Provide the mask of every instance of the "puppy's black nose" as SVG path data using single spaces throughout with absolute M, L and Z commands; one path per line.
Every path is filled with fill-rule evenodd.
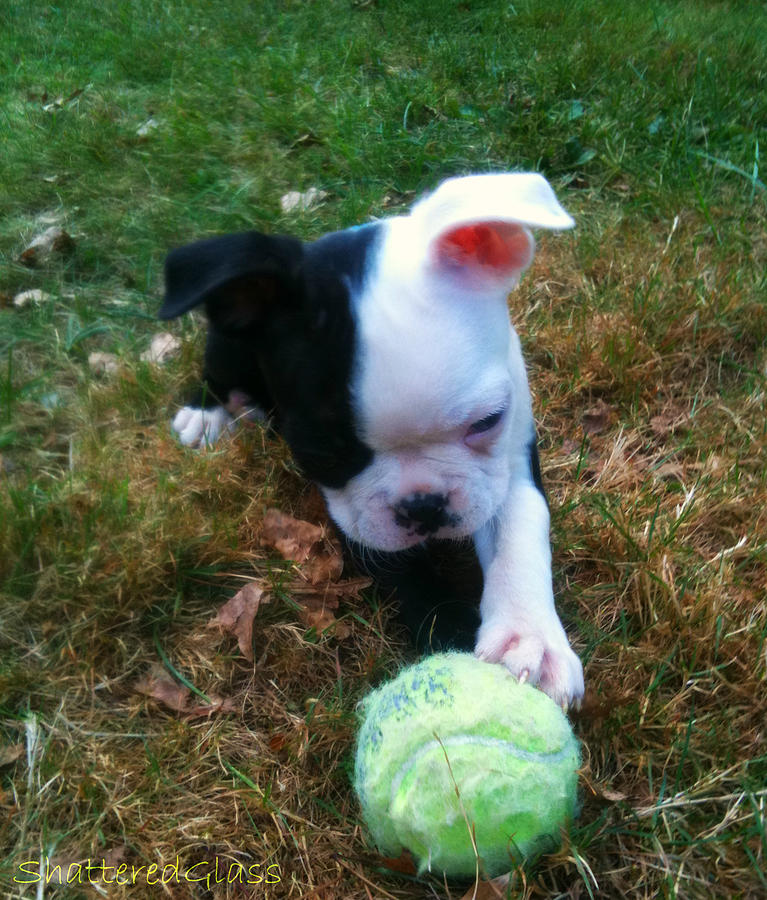
M 396 524 L 403 528 L 413 529 L 416 534 L 424 536 L 434 533 L 446 525 L 455 524 L 455 517 L 447 513 L 448 498 L 444 495 L 435 493 L 426 494 L 422 493 L 416 493 L 402 499 L 394 508 L 394 515 Z

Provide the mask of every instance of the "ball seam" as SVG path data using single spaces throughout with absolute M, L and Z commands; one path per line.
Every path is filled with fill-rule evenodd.
M 559 763 L 573 755 L 574 749 L 571 744 L 567 744 L 557 751 L 549 752 L 528 751 L 520 748 L 511 742 L 503 739 L 469 735 L 455 735 L 444 738 L 436 738 L 423 745 L 404 762 L 395 774 L 391 782 L 390 803 L 393 804 L 402 783 L 410 771 L 421 758 L 439 748 L 446 752 L 449 760 L 449 748 L 471 745 L 503 750 L 519 760 L 542 763 Z

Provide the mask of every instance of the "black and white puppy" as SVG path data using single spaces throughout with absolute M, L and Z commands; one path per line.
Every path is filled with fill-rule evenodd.
M 184 445 L 211 443 L 233 424 L 226 406 L 237 396 L 269 413 L 304 473 L 321 487 L 331 516 L 353 547 L 383 574 L 394 572 L 403 610 L 426 595 L 427 630 L 443 644 L 471 645 L 478 657 L 505 665 L 514 674 L 535 683 L 561 704 L 578 702 L 584 691 L 582 669 L 556 613 L 552 587 L 548 505 L 541 485 L 530 393 L 518 336 L 510 323 L 506 298 L 534 257 L 532 228 L 567 229 L 574 225 L 543 176 L 517 173 L 450 178 L 404 215 L 330 234 L 310 243 L 252 232 L 207 239 L 172 251 L 166 261 L 166 296 L 159 317 L 174 318 L 204 303 L 209 321 L 202 392 L 197 402 L 179 410 L 172 424 Z M 483 574 L 478 621 L 466 603 L 460 616 L 437 614 L 450 588 L 424 558 L 425 549 L 470 538 Z

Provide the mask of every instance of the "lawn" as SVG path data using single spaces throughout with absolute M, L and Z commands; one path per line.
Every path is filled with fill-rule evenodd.
M 159 324 L 164 254 L 173 246 L 214 233 L 252 228 L 309 238 L 401 210 L 449 174 L 509 170 L 542 171 L 578 224 L 571 234 L 540 236 L 538 256 L 509 303 L 528 361 L 552 517 L 555 587 L 562 619 L 585 666 L 587 697 L 570 719 L 582 744 L 581 811 L 558 852 L 475 892 L 477 897 L 754 898 L 767 895 L 767 192 L 759 154 L 767 145 L 767 19 L 764 3 L 705 0 L 666 2 L 443 0 L 287 0 L 118 0 L 100 5 L 7 0 L 0 7 L 0 809 L 0 886 L 7 897 L 153 897 L 460 898 L 476 891 L 380 857 L 366 836 L 350 783 L 358 700 L 414 656 L 386 599 L 352 581 L 341 583 L 333 615 L 317 617 L 302 569 L 264 542 L 264 516 L 270 507 L 321 524 L 324 510 L 277 438 L 252 424 L 207 453 L 179 447 L 167 423 L 198 373 L 205 323 L 191 316 L 170 325 L 179 350 L 161 363 L 144 357 Z M 210 620 L 248 582 L 265 589 L 248 647 Z M 326 195 L 311 209 L 282 210 L 282 196 L 315 187 Z M 34 243 L 50 227 L 64 232 L 49 253 Z

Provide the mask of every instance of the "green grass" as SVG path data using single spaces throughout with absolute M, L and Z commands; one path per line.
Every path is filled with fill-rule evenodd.
M 512 877 L 509 896 L 752 898 L 765 892 L 766 526 L 767 261 L 764 154 L 767 143 L 767 20 L 758 2 L 445 2 L 206 2 L 6 3 L 0 9 L 0 807 L 0 841 L 9 896 L 29 896 L 13 878 L 25 860 L 121 859 L 134 866 L 237 858 L 280 868 L 274 896 L 461 896 L 463 889 L 386 871 L 362 835 L 348 777 L 356 700 L 410 654 L 375 596 L 341 604 L 349 637 L 319 637 L 301 624 L 287 586 L 288 568 L 259 547 L 260 521 L 270 504 L 311 516 L 312 501 L 282 445 L 253 428 L 210 454 L 185 453 L 167 432 L 168 413 L 197 370 L 202 327 L 191 319 L 172 326 L 184 343 L 180 357 L 159 368 L 139 360 L 157 326 L 163 256 L 169 247 L 207 234 L 252 227 L 309 237 L 400 210 L 448 174 L 511 169 L 542 170 L 578 223 L 571 236 L 542 238 L 537 261 L 510 303 L 528 358 L 552 508 L 556 584 L 563 619 L 586 665 L 587 699 L 574 725 L 584 743 L 583 812 L 561 852 Z M 205 625 L 245 576 L 270 578 L 276 598 L 257 617 L 254 667 Z M 156 664 L 204 694 L 231 699 L 237 712 L 205 719 L 181 716 L 135 690 Z M 18 255 L 52 222 L 73 235 L 75 251 L 28 269 Z M 329 195 L 309 213 L 282 214 L 280 196 L 313 186 Z M 117 354 L 119 374 L 97 378 L 87 364 L 94 350 Z M 51 296 L 39 306 L 14 307 L 14 295 L 37 287 Z M 144 877 L 115 896 L 158 896 Z M 211 896 L 234 896 L 234 889 L 213 885 Z

